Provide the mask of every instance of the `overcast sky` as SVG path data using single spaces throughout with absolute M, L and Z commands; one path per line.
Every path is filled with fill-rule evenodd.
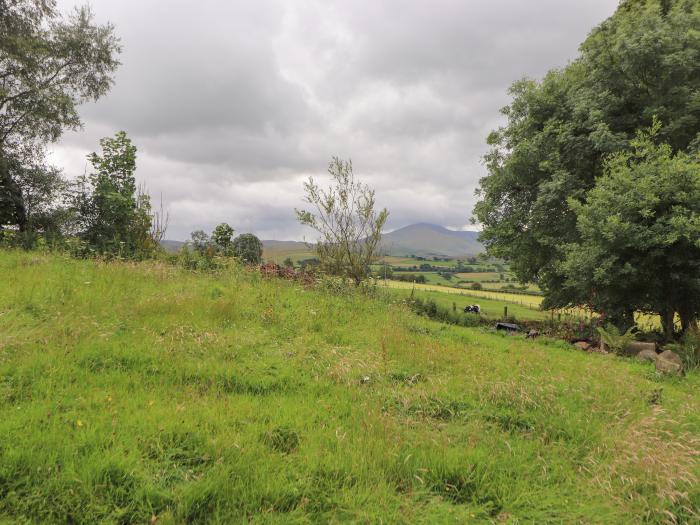
M 390 209 L 389 230 L 415 222 L 432 222 L 454 228 L 466 227 L 475 200 L 474 191 L 485 170 L 481 162 L 487 133 L 502 122 L 499 109 L 508 103 L 507 90 L 512 81 L 525 76 L 539 79 L 548 69 L 566 65 L 591 29 L 614 12 L 618 0 L 254 0 L 248 1 L 92 0 L 97 20 L 113 22 L 124 47 L 113 91 L 97 103 L 80 107 L 85 130 L 66 134 L 53 152 L 53 161 L 72 176 L 86 170 L 85 156 L 98 148 L 98 139 L 124 129 L 138 146 L 137 176 L 157 201 L 161 194 L 171 217 L 167 238 L 183 240 L 195 229 L 211 230 L 219 222 L 229 222 L 238 233 L 252 232 L 266 239 L 308 239 L 312 236 L 295 222 L 294 207 L 302 207 L 302 181 L 310 175 L 322 176 L 332 155 L 352 159 L 356 175 L 376 189 L 379 204 Z M 82 1 L 58 0 L 63 12 Z

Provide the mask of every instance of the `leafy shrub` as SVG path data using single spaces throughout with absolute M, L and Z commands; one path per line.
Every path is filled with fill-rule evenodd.
M 232 245 L 234 255 L 247 264 L 260 264 L 262 260 L 263 247 L 261 242 L 255 235 L 248 233 L 237 236 Z
M 624 334 L 621 334 L 618 328 L 613 325 L 608 325 L 607 329 L 602 327 L 598 327 L 597 330 L 601 337 L 601 340 L 609 347 L 611 351 L 620 355 L 627 345 L 635 339 L 634 327 L 629 328 Z
M 207 250 L 201 251 L 191 250 L 185 245 L 178 254 L 177 259 L 177 264 L 185 269 L 193 271 L 211 271 L 219 269 L 222 267 L 221 261 L 214 257 L 212 252 Z
M 482 290 L 483 287 L 482 287 L 481 283 L 477 282 L 475 282 L 471 284 L 470 287 L 472 290 Z

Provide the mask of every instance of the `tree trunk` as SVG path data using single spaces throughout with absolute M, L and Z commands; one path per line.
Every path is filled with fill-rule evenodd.
M 2 149 L 0 149 L 0 222 L 17 225 L 20 231 L 24 232 L 27 228 L 27 216 L 24 204 L 23 196 L 20 188 L 12 177 L 13 160 L 3 155 Z
M 661 319 L 661 323 L 665 341 L 672 341 L 675 336 L 675 328 L 674 324 L 675 316 L 675 311 L 671 308 L 666 308 L 659 313 Z
M 697 332 L 698 330 L 698 319 L 697 314 L 693 311 L 689 309 L 682 309 L 679 313 L 681 321 L 682 333 L 685 334 L 690 331 Z

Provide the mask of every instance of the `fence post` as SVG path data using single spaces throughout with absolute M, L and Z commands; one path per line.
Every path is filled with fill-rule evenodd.
M 506 306 L 504 306 L 504 319 L 507 319 L 508 317 L 508 307 Z

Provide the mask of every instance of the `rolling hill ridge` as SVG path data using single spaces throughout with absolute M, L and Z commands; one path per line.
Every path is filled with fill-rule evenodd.
M 478 240 L 479 231 L 454 231 L 439 225 L 427 223 L 416 223 L 393 231 L 382 236 L 381 245 L 381 254 L 386 255 L 406 256 L 411 254 L 421 256 L 446 256 L 450 257 L 467 256 L 474 256 L 484 251 L 484 247 Z M 262 240 L 267 259 L 296 254 L 309 254 L 310 248 L 305 242 L 293 241 Z M 168 252 L 176 252 L 186 243 L 178 241 L 165 240 L 161 243 Z

